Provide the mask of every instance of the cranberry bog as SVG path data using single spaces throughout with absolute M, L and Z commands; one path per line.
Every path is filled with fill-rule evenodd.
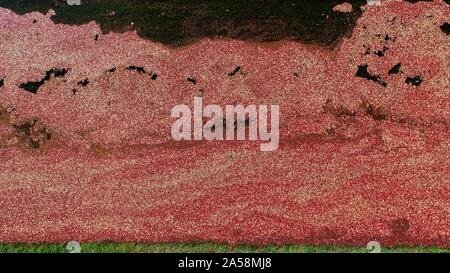
M 73 241 L 85 243 L 110 241 L 118 243 L 219 243 L 233 246 L 246 244 L 263 247 L 268 245 L 363 246 L 375 240 L 383 247 L 450 247 L 450 104 L 450 47 L 449 30 L 450 6 L 444 1 L 388 1 L 378 6 L 359 1 L 327 1 L 315 7 L 308 1 L 274 2 L 252 15 L 251 7 L 211 2 L 205 5 L 193 1 L 192 6 L 168 3 L 144 4 L 146 9 L 135 8 L 132 1 L 91 2 L 73 7 L 59 1 L 37 4 L 24 4 L 19 1 L 0 1 L 0 243 L 62 243 Z M 209 105 L 280 105 L 279 146 L 274 152 L 260 152 L 260 141 L 173 141 L 171 109 L 177 105 L 193 106 L 193 98 L 199 96 Z M 146 13 L 157 20 L 146 25 Z M 280 10 L 277 14 L 264 14 L 268 10 Z M 303 16 L 298 7 L 312 15 Z

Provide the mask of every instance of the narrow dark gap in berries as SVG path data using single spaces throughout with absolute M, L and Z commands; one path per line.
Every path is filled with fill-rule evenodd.
M 398 74 L 400 72 L 401 64 L 402 63 L 399 63 L 394 66 L 388 71 L 388 75 Z
M 239 67 L 238 65 L 232 72 L 228 73 L 228 76 L 231 77 L 235 76 L 241 69 L 240 65 Z
M 191 78 L 187 78 L 187 81 L 194 84 L 195 85 L 197 81 L 195 79 Z
M 146 73 L 145 69 L 144 67 L 132 66 L 128 66 L 127 68 L 128 70 L 132 70 L 136 71 L 140 73 Z

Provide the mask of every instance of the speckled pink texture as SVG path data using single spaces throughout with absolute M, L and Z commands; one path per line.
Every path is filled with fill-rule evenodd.
M 350 3 L 346 2 L 339 4 L 333 7 L 333 11 L 340 12 L 344 12 L 344 13 L 348 12 L 352 12 L 353 10 L 352 5 Z
M 5 77 L 4 86 L 0 88 L 0 159 L 0 242 L 28 242 L 99 241 L 103 240 L 160 242 L 209 241 L 262 244 L 273 243 L 340 244 L 362 245 L 376 239 L 383 245 L 422 245 L 449 246 L 450 232 L 449 82 L 450 76 L 449 37 L 438 28 L 449 18 L 450 8 L 442 2 L 410 4 L 386 0 L 381 7 L 367 7 L 351 36 L 345 39 L 333 50 L 286 41 L 273 44 L 258 44 L 229 40 L 204 40 L 188 46 L 174 49 L 142 39 L 132 32 L 103 35 L 95 23 L 79 26 L 53 24 L 48 16 L 36 13 L 19 16 L 5 9 L 0 9 L 0 78 Z M 170 135 L 170 109 L 177 104 L 192 104 L 194 96 L 203 93 L 204 104 L 280 104 L 281 140 L 279 150 L 271 153 L 260 153 L 257 142 L 173 142 Z M 27 148 L 26 135 L 17 132 L 17 126 L 33 119 L 38 120 L 31 131 L 48 130 L 53 136 L 37 149 Z M 51 68 L 69 69 L 65 77 L 51 78 L 34 94 L 19 88 L 20 83 L 41 80 Z M 386 86 L 355 75 L 361 65 L 367 65 L 369 75 L 376 75 Z M 406 78 L 421 75 L 422 83 L 416 86 L 406 83 Z M 127 69 L 131 65 L 145 68 L 145 73 Z M 399 62 L 401 66 L 397 74 L 387 73 Z M 76 83 L 89 78 L 89 84 L 82 86 Z M 241 70 L 233 76 L 227 75 L 239 66 Z M 187 78 L 196 79 L 196 84 L 189 82 Z

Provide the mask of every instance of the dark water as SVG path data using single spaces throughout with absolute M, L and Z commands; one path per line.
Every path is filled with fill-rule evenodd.
M 47 12 L 50 8 L 55 10 L 57 15 L 51 19 L 57 23 L 82 24 L 94 20 L 100 24 L 104 32 L 113 31 L 120 32 L 135 28 L 142 37 L 161 42 L 173 46 L 179 46 L 206 37 L 225 37 L 264 42 L 288 39 L 328 46 L 332 46 L 344 35 L 350 31 L 361 12 L 359 8 L 366 0 L 264 0 L 168 0 L 164 1 L 146 0 L 81 0 L 81 5 L 69 5 L 67 0 L 0 0 L 0 6 L 9 8 L 21 14 L 32 11 Z M 332 7 L 343 2 L 350 2 L 353 6 L 355 12 L 349 13 L 332 12 Z
M 51 19 L 57 23 L 81 24 L 94 20 L 100 24 L 104 32 L 113 31 L 123 31 L 136 28 L 142 37 L 174 46 L 182 45 L 204 37 L 226 37 L 256 41 L 275 41 L 283 39 L 289 39 L 325 45 L 333 45 L 341 37 L 353 27 L 354 23 L 361 12 L 358 8 L 367 1 L 347 1 L 353 4 L 355 12 L 347 14 L 333 12 L 332 7 L 344 1 L 311 0 L 238 0 L 212 0 L 208 1 L 192 0 L 183 1 L 179 0 L 160 1 L 148 0 L 81 0 L 81 5 L 68 5 L 66 0 L 0 0 L 0 6 L 9 8 L 20 14 L 32 11 L 47 12 L 50 8 L 55 10 L 57 15 Z

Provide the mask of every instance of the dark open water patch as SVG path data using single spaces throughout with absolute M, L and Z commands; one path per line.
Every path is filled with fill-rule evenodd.
M 446 22 L 447 23 L 445 23 L 440 26 L 441 31 L 447 34 L 448 36 L 450 33 L 450 24 Z
M 82 24 L 92 21 L 98 22 L 105 33 L 110 31 L 121 32 L 135 28 L 142 37 L 172 46 L 183 45 L 205 37 L 223 37 L 262 42 L 276 41 L 286 39 L 329 46 L 335 45 L 341 37 L 352 30 L 356 20 L 361 14 L 360 6 L 365 4 L 366 0 L 348 0 L 353 6 L 354 12 L 349 13 L 333 12 L 332 8 L 336 5 L 346 1 L 339 0 L 226 0 L 168 0 L 164 1 L 146 0 L 81 0 L 81 5 L 69 5 L 67 0 L 0 0 L 0 6 L 8 8 L 20 14 L 35 11 L 46 13 L 50 8 L 55 10 L 57 15 L 51 18 L 55 23 Z
M 368 66 L 366 63 L 365 65 L 361 65 L 359 66 L 355 75 L 357 77 L 364 78 L 368 80 L 372 81 L 381 85 L 385 87 L 387 87 L 387 83 L 382 80 L 380 76 L 376 75 L 371 75 L 368 71 Z
M 419 86 L 422 82 L 422 77 L 418 75 L 417 76 L 411 77 L 407 77 L 405 81 L 405 83 L 415 86 Z
M 45 82 L 50 80 L 52 75 L 56 78 L 59 77 L 64 77 L 64 76 L 68 71 L 68 69 L 63 68 L 61 69 L 55 68 L 46 72 L 46 75 L 41 80 L 37 81 L 31 81 L 24 83 L 20 83 L 19 87 L 31 93 L 36 94 L 41 86 L 45 83 Z
M 388 76 L 389 74 L 390 76 L 396 74 L 398 74 L 400 72 L 401 64 L 402 63 L 398 63 L 392 67 L 388 72 Z

